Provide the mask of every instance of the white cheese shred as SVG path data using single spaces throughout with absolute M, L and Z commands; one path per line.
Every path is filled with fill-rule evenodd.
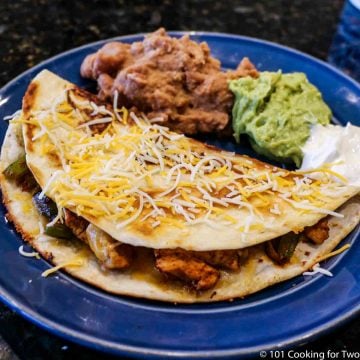
M 89 126 L 101 124 L 108 123 L 112 121 L 113 120 L 112 117 L 105 117 L 103 118 L 95 119 L 82 124 L 77 127 L 79 129 L 83 128 L 87 126 Z
M 321 268 L 319 263 L 316 263 L 312 268 L 313 271 L 307 271 L 302 274 L 305 276 L 311 276 L 315 275 L 319 273 L 324 275 L 326 276 L 333 277 L 333 275 L 330 271 L 323 268 Z
M 26 252 L 24 249 L 23 245 L 21 245 L 18 250 L 20 255 L 25 257 L 32 258 L 30 257 L 35 257 L 36 259 L 40 259 L 40 257 L 39 253 L 34 251 L 35 252 Z
M 19 117 L 21 113 L 22 110 L 20 109 L 18 110 L 12 114 L 10 115 L 8 115 L 2 118 L 4 119 L 2 120 L 6 121 L 14 119 Z
M 312 267 L 313 271 L 308 271 L 303 273 L 303 275 L 308 276 L 312 276 L 318 273 L 320 273 L 327 276 L 332 277 L 333 275 L 330 271 L 323 268 L 321 268 L 319 263 L 329 258 L 337 255 L 345 251 L 351 247 L 350 244 L 346 244 L 340 248 L 329 253 L 324 255 L 318 259 L 318 263 L 316 264 Z

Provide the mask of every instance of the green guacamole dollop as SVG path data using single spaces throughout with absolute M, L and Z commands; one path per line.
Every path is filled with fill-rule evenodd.
M 251 144 L 255 151 L 270 158 L 283 162 L 294 162 L 299 168 L 301 164 L 303 155 L 301 149 L 310 135 L 310 128 L 312 124 L 329 124 L 331 117 L 331 110 L 324 102 L 318 89 L 310 83 L 304 73 L 292 73 L 284 74 L 280 71 L 277 72 L 261 72 L 258 78 L 246 77 L 230 81 L 228 86 L 235 96 L 235 101 L 232 112 L 234 136 L 239 143 L 241 134 L 248 134 Z

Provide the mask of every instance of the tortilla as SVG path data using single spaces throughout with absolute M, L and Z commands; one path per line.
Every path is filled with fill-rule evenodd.
M 185 303 L 217 301 L 242 297 L 301 274 L 318 262 L 321 257 L 334 249 L 356 226 L 360 220 L 360 196 L 355 196 L 338 209 L 337 213 L 345 217 L 330 217 L 329 224 L 330 230 L 328 239 L 321 245 L 316 245 L 300 241 L 290 262 L 282 266 L 276 265 L 265 253 L 263 244 L 250 247 L 248 260 L 242 265 L 239 272 L 232 272 L 222 271 L 220 279 L 214 288 L 198 293 L 187 288 L 181 283 L 173 280 L 166 280 L 154 267 L 154 261 L 151 249 L 142 247 L 138 249 L 137 259 L 130 269 L 123 271 L 111 271 L 103 269 L 87 246 L 79 241 L 62 240 L 49 237 L 41 233 L 47 221 L 35 210 L 30 193 L 21 190 L 18 186 L 4 177 L 3 170 L 20 156 L 24 151 L 22 132 L 22 124 L 14 120 L 9 126 L 1 152 L 1 169 L 0 181 L 5 205 L 8 211 L 8 218 L 26 241 L 30 244 L 46 259 L 55 265 L 66 265 L 65 270 L 75 277 L 111 293 L 157 300 Z
M 1 175 L 0 179 L 4 202 L 8 210 L 8 219 L 13 222 L 17 230 L 30 245 L 53 264 L 58 265 L 72 263 L 76 266 L 67 266 L 66 271 L 75 277 L 111 293 L 158 300 L 182 303 L 207 302 L 230 299 L 245 296 L 285 280 L 293 278 L 311 268 L 324 255 L 331 251 L 353 230 L 360 220 L 360 195 L 352 198 L 338 210 L 345 218 L 332 217 L 329 223 L 330 229 L 330 236 L 323 244 L 318 245 L 302 242 L 297 246 L 294 256 L 289 264 L 282 266 L 276 265 L 266 255 L 262 245 L 251 248 L 249 259 L 241 268 L 240 272 L 232 273 L 223 271 L 219 281 L 213 289 L 199 293 L 190 291 L 181 284 L 175 281 L 165 280 L 162 276 L 154 267 L 153 255 L 145 249 L 141 249 L 140 255 L 133 266 L 124 272 L 116 271 L 106 271 L 102 269 L 95 257 L 87 247 L 79 241 L 73 242 L 52 238 L 40 233 L 39 221 L 45 226 L 45 222 L 38 213 L 32 202 L 31 195 L 7 180 Z M 22 150 L 19 141 L 20 124 L 10 124 L 1 153 L 1 170 L 16 159 Z
M 187 250 L 209 250 L 240 249 L 264 242 L 292 231 L 299 232 L 306 226 L 312 225 L 337 208 L 358 192 L 358 188 L 341 183 L 325 170 L 316 174 L 316 178 L 274 167 L 251 158 L 226 152 L 149 124 L 135 115 L 125 123 L 116 119 L 102 125 L 115 128 L 90 137 L 83 115 L 75 114 L 65 119 L 61 111 L 70 104 L 78 110 L 92 101 L 94 109 L 103 106 L 110 115 L 112 109 L 89 94 L 82 91 L 72 84 L 47 71 L 42 71 L 30 84 L 23 101 L 23 132 L 27 163 L 40 186 L 55 202 L 81 216 L 123 243 L 150 248 L 181 248 Z M 176 155 L 196 159 L 175 162 L 168 166 L 170 155 L 167 159 L 155 146 L 161 137 L 165 155 L 171 150 Z M 127 184 L 112 187 L 110 196 L 105 184 L 119 180 Z M 204 174 L 205 165 L 210 166 L 211 162 L 219 164 L 208 174 Z M 138 158 L 145 154 L 148 165 L 144 159 L 140 166 Z M 132 167 L 123 171 L 132 156 Z M 52 188 L 56 174 L 59 188 Z M 125 205 L 113 205 L 120 199 Z M 151 211 L 158 212 L 153 217 L 149 216 Z M 231 197 L 234 191 L 240 195 Z M 74 89 L 71 94 L 65 89 Z M 131 210 L 126 206 L 132 202 Z M 299 195 L 301 189 L 306 195 Z

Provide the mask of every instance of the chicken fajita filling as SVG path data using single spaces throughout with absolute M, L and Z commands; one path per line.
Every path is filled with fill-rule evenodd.
M 22 156 L 4 170 L 5 177 L 14 182 L 25 191 L 32 193 L 34 204 L 37 210 L 46 220 L 45 234 L 52 237 L 73 241 L 77 239 L 87 245 L 91 250 L 99 263 L 104 270 L 123 270 L 131 268 L 139 248 L 131 245 L 119 242 L 105 232 L 82 217 L 66 209 L 63 210 L 63 221 L 56 221 L 58 210 L 56 205 L 52 200 L 42 193 L 26 164 L 25 158 Z M 240 272 L 242 265 L 249 259 L 249 248 L 228 250 L 200 251 L 192 251 L 179 248 L 172 249 L 153 249 L 153 266 L 167 279 L 175 279 L 198 291 L 208 290 L 215 286 L 224 272 Z M 277 266 L 285 266 L 290 262 L 298 243 L 302 241 L 311 242 L 318 245 L 324 242 L 329 236 L 328 218 L 324 218 L 316 224 L 306 228 L 300 233 L 296 234 L 292 232 L 256 246 L 264 246 L 267 255 Z

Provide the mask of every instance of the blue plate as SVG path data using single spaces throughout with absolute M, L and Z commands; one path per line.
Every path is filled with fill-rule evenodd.
M 0 288 L 0 299 L 31 321 L 56 334 L 81 344 L 112 353 L 149 358 L 161 358 L 165 356 L 218 357 L 248 358 L 250 354 L 259 354 L 260 350 L 272 350 L 306 342 L 338 325 L 358 313 L 360 309 L 360 266 L 357 258 L 360 251 L 359 227 L 344 241 L 352 244 L 351 250 L 323 264 L 335 274 L 333 278 L 318 275 L 313 277 L 300 276 L 241 300 L 214 304 L 176 305 L 110 295 L 78 281 L 61 272 L 49 278 L 42 278 L 40 274 L 50 266 L 46 261 L 21 257 L 17 251 L 22 242 L 20 237 L 4 219 L 5 209 L 1 207 Z M 248 56 L 260 70 L 276 70 L 281 69 L 285 72 L 298 71 L 305 72 L 310 80 L 320 89 L 326 102 L 331 106 L 336 120 L 343 125 L 348 121 L 360 126 L 360 85 L 327 64 L 294 50 L 260 40 L 230 35 L 192 32 L 191 36 L 197 41 L 207 41 L 214 56 L 220 59 L 225 68 L 234 68 L 243 56 Z M 27 71 L 5 86 L 0 92 L 0 118 L 12 113 L 21 107 L 21 100 L 28 84 L 39 71 L 46 68 L 79 85 L 88 88 L 94 85 L 79 76 L 79 67 L 85 56 L 101 47 L 105 40 L 78 48 L 59 55 Z M 141 34 L 116 39 L 127 42 L 142 40 Z M 0 132 L 3 139 L 8 123 L 0 121 Z M 213 141 L 226 149 L 235 149 L 233 144 Z M 237 151 L 250 151 L 236 147 Z M 182 33 L 172 33 L 177 36 Z

